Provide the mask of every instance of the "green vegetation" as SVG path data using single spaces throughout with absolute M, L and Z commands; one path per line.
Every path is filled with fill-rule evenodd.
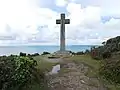
M 51 54 L 49 52 L 44 52 L 40 55 L 44 55 Z
M 21 56 L 1 56 L 0 59 L 0 70 L 1 68 L 0 73 L 0 89 L 5 90 L 13 90 L 15 88 L 22 89 L 20 88 L 26 85 L 26 83 L 30 83 L 32 79 L 33 78 L 37 78 L 33 75 L 33 71 L 37 70 L 36 69 L 35 67 L 36 65 L 34 60 L 29 58 L 30 57 L 23 56 L 25 57 Z
M 104 60 L 97 60 L 93 59 L 90 55 L 76 55 L 74 56 L 66 59 L 64 60 L 69 60 L 74 62 L 78 64 L 81 63 L 82 63 L 88 66 L 89 68 L 88 73 L 87 71 L 86 76 L 91 77 L 95 77 L 99 79 L 100 81 L 101 79 L 101 82 L 105 84 L 105 85 L 108 89 L 109 90 L 120 90 L 120 86 L 116 84 L 112 84 L 108 82 L 110 81 L 105 80 L 107 79 L 102 78 L 102 74 L 101 76 L 99 72 L 100 68 L 104 65 Z M 65 70 L 67 69 L 63 70 L 61 71 L 63 72 L 69 72 L 69 70 Z M 114 79 L 116 77 L 110 77 Z
M 38 68 L 42 71 L 45 72 L 47 71 L 47 72 L 51 70 L 53 68 L 51 67 L 55 65 L 59 63 L 55 63 L 49 62 L 45 60 L 46 58 L 46 56 L 37 56 L 33 58 L 37 61 L 38 64 L 37 67 Z
M 120 51 L 120 36 L 116 36 L 118 37 L 112 38 L 110 39 L 105 42 L 101 43 L 104 45 L 102 46 L 96 47 L 92 47 L 91 50 L 91 54 L 92 58 L 99 59 L 104 59 L 109 58 L 113 55 L 112 54 Z
M 20 56 L 15 55 L 7 56 L 1 56 L 0 59 L 0 90 L 47 90 L 45 89 L 49 90 L 48 89 L 46 80 L 45 75 L 46 72 L 51 70 L 52 66 L 56 64 L 57 63 L 51 63 L 44 60 L 45 57 L 41 56 L 38 56 L 38 53 L 36 57 L 35 55 L 34 57 L 30 55 L 28 56 L 24 53 L 20 53 Z
M 102 62 L 102 64 L 99 70 L 99 75 L 102 76 L 103 79 L 107 80 L 107 83 L 114 84 L 115 86 L 119 86 L 120 84 L 120 36 L 116 36 L 118 37 L 112 38 L 110 39 L 105 42 L 101 43 L 104 45 L 102 46 L 92 48 L 91 53 L 92 58 L 97 59 L 103 59 Z

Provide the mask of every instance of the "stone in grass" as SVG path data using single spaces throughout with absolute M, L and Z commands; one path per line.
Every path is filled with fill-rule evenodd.
M 59 64 L 55 66 L 53 66 L 51 73 L 52 74 L 57 74 L 60 70 L 60 64 Z

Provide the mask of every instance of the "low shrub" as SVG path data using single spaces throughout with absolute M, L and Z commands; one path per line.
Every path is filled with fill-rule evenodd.
M 109 58 L 111 57 L 111 53 L 109 52 L 103 52 L 102 55 L 103 60 L 104 59 Z
M 41 54 L 37 53 L 33 53 L 35 54 L 29 54 L 26 56 L 30 57 L 39 56 Z
M 86 49 L 88 50 L 84 50 L 86 51 L 83 53 L 88 54 L 90 53 L 90 50 Z
M 31 58 L 24 56 L 11 56 L 5 57 L 7 56 L 1 56 L 0 59 L 0 90 L 14 90 L 12 89 L 17 87 L 19 89 L 16 89 L 16 90 L 20 89 L 21 90 L 21 86 L 22 87 L 24 87 L 26 84 L 31 82 L 32 80 L 32 78 L 37 78 L 35 75 L 37 74 L 34 74 L 38 71 L 37 70 L 35 67 L 37 62 Z M 37 80 L 39 79 L 35 79 Z
M 44 55 L 51 54 L 49 52 L 44 52 L 40 55 Z
M 74 52 L 70 51 L 68 52 L 71 53 L 73 55 L 83 55 L 85 53 L 83 51 L 79 52 L 81 51 L 77 52 Z
M 39 56 L 39 53 L 34 53 L 33 56 Z
M 112 84 L 120 84 L 120 56 L 116 56 L 116 57 L 110 59 L 106 59 L 100 69 L 99 73 L 103 78 L 107 80 Z
M 85 53 L 82 51 L 80 52 L 74 53 L 77 55 L 83 55 Z
M 20 52 L 19 56 L 26 56 L 26 53 Z

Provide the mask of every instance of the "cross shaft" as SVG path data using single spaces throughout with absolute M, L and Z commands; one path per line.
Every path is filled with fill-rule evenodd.
M 60 51 L 65 51 L 65 24 L 70 24 L 70 19 L 65 19 L 65 14 L 62 13 L 61 15 L 61 19 L 57 19 L 56 22 L 56 24 L 60 24 Z

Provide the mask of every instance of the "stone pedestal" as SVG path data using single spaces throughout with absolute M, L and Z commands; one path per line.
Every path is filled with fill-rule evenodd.
M 67 50 L 63 51 L 59 51 L 61 50 L 54 52 L 55 55 L 63 56 L 67 56 L 72 54 L 68 51 Z

